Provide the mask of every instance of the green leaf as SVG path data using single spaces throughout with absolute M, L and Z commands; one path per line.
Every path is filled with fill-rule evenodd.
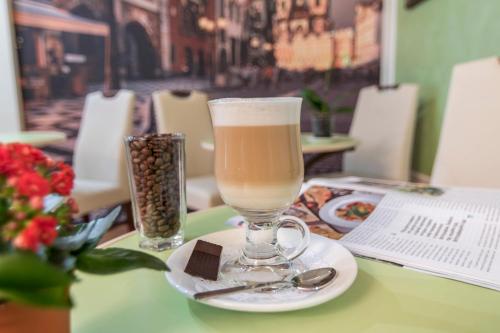
M 0 289 L 21 290 L 30 289 L 30 290 L 69 286 L 73 280 L 68 274 L 48 263 L 43 261 L 35 255 L 30 253 L 15 253 L 0 255 Z
M 169 271 L 169 269 L 165 263 L 158 258 L 143 252 L 133 250 L 117 248 L 107 248 L 105 249 L 94 249 L 83 253 L 78 256 L 76 264 L 77 269 L 87 273 L 98 274 L 112 274 L 140 268 L 147 268 L 162 271 Z
M 70 297 L 68 295 L 67 288 L 58 288 L 36 289 L 24 289 L 4 288 L 0 288 L 0 299 L 21 303 L 39 306 L 68 307 L 72 305 Z
M 121 212 L 121 208 L 119 205 L 104 217 L 96 219 L 88 223 L 84 223 L 73 227 L 72 233 L 65 234 L 57 238 L 53 246 L 59 250 L 72 251 L 73 254 L 82 252 L 88 249 L 95 248 L 102 237 L 112 225 Z
M 71 232 L 67 235 L 60 236 L 54 241 L 53 247 L 60 250 L 69 251 L 74 251 L 80 249 L 84 245 L 88 238 L 94 226 L 94 224 L 87 223 L 83 223 L 75 226 L 69 226 L 72 228 Z M 67 230 L 63 230 L 63 232 L 68 232 Z
M 44 199 L 44 211 L 45 213 L 49 213 L 54 211 L 64 203 L 64 197 L 54 194 L 48 194 Z
M 76 260 L 76 256 L 71 253 L 67 251 L 54 248 L 49 248 L 46 253 L 47 257 L 47 261 L 57 267 L 66 272 L 70 272 L 75 269 Z
M 103 236 L 109 229 L 121 213 L 121 205 L 112 210 L 109 214 L 102 218 L 97 219 L 91 222 L 95 224 L 87 240 L 86 244 L 86 248 L 93 248 L 96 246 Z
M 302 96 L 310 105 L 312 107 L 317 111 L 319 112 L 326 113 L 330 112 L 330 108 L 329 104 L 320 97 L 317 93 L 310 89 L 306 89 L 302 90 Z
M 0 198 L 0 226 L 8 221 L 8 213 L 9 203 L 7 199 L 8 198 Z

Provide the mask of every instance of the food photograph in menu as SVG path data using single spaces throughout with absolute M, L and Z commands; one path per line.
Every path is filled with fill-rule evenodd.
M 329 238 L 338 240 L 365 221 L 374 210 L 383 197 L 383 194 L 369 192 L 315 185 L 310 187 L 303 192 L 285 214 L 295 216 L 304 220 L 312 232 Z

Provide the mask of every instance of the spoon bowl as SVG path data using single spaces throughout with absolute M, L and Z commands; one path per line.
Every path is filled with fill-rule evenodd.
M 311 270 L 301 273 L 292 278 L 291 283 L 292 281 L 293 286 L 300 290 L 310 291 L 314 291 L 323 288 L 329 284 L 333 281 L 337 274 L 336 270 L 331 267 L 325 267 Z

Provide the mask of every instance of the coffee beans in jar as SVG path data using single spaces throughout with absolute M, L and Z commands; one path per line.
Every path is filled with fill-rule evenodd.
M 161 250 L 178 246 L 183 243 L 183 226 L 186 214 L 184 167 L 184 134 L 150 134 L 148 135 L 127 137 L 125 141 L 127 152 L 129 176 L 135 223 L 141 234 L 141 241 L 140 246 L 148 249 Z

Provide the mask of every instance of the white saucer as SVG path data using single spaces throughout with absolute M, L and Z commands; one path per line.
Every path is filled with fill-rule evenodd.
M 242 292 L 230 295 L 219 296 L 199 301 L 211 306 L 233 310 L 251 312 L 277 312 L 303 309 L 318 305 L 338 297 L 351 286 L 357 276 L 357 265 L 351 253 L 336 241 L 313 234 L 311 234 L 311 242 L 305 253 L 299 257 L 306 270 L 323 267 L 335 267 L 337 275 L 333 283 L 318 291 L 301 291 L 291 288 L 271 293 L 251 292 Z M 234 286 L 223 281 L 210 281 L 190 276 L 183 272 L 197 240 L 200 239 L 224 246 L 220 263 L 235 255 L 244 244 L 245 236 L 243 229 L 232 229 L 203 236 L 197 239 L 192 240 L 179 248 L 168 258 L 167 263 L 172 271 L 166 273 L 167 280 L 178 290 L 189 298 L 193 299 L 193 295 L 197 292 Z

